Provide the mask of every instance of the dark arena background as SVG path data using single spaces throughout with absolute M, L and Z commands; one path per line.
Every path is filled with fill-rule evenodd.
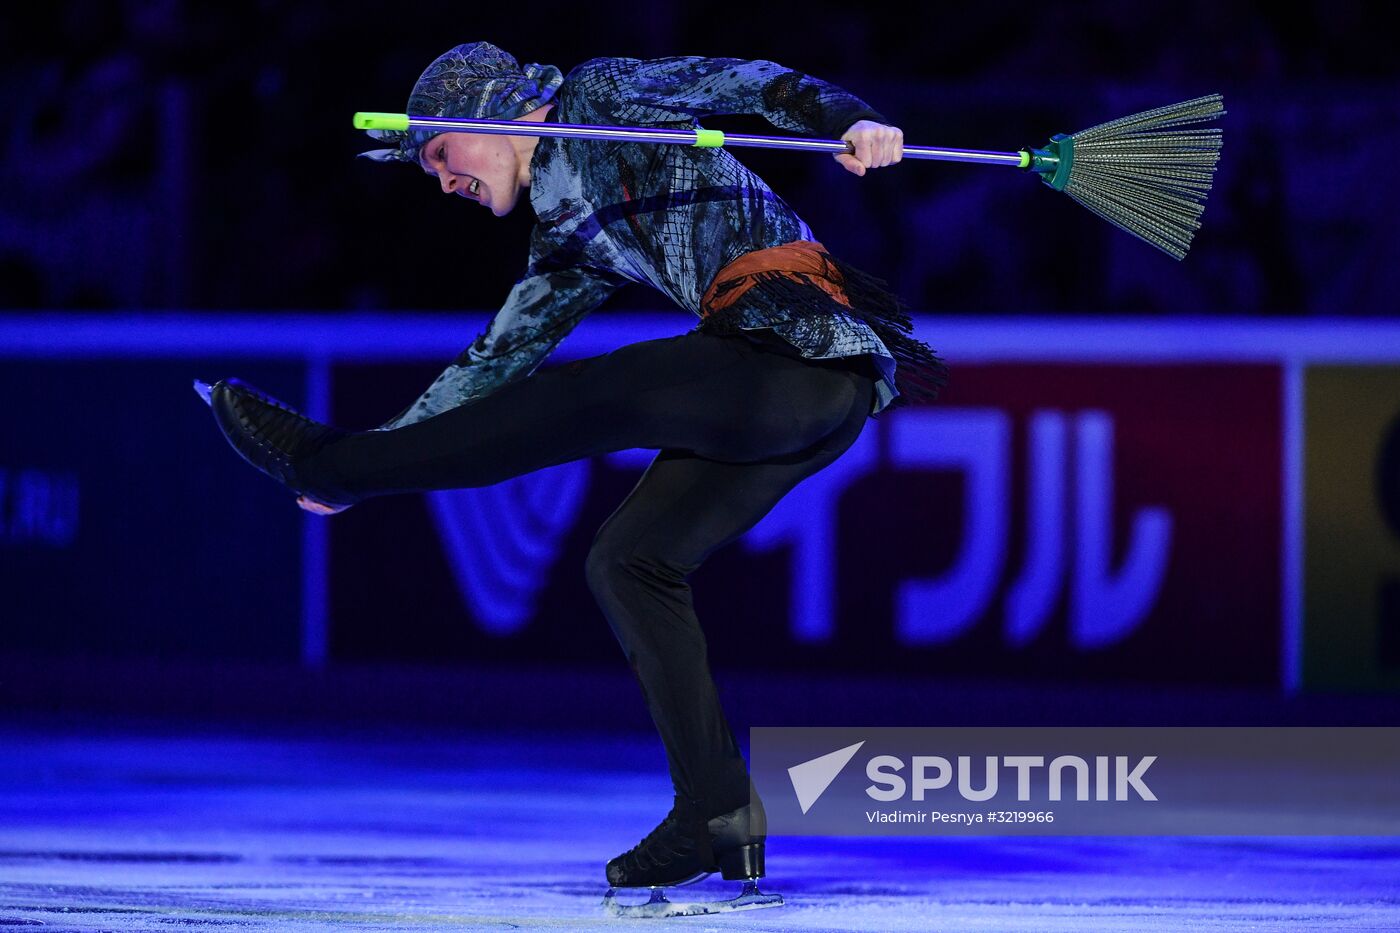
M 656 451 L 626 450 L 551 467 L 489 487 L 377 497 L 335 516 L 312 515 L 233 452 L 190 383 L 238 376 L 317 418 L 362 431 L 402 411 L 485 327 L 524 268 L 533 215 L 527 200 L 503 218 L 449 196 L 418 169 L 354 158 L 377 144 L 350 125 L 353 111 L 401 111 L 422 68 L 454 44 L 486 39 L 525 62 L 571 67 L 598 56 L 764 58 L 847 89 L 902 128 L 906 144 L 1016 151 L 1121 115 L 1217 92 L 1225 98 L 1223 154 L 1191 253 L 1178 262 L 1019 171 L 910 158 L 856 177 L 823 153 L 735 149 L 834 253 L 890 282 L 952 372 L 943 396 L 872 420 L 852 448 L 690 576 L 721 701 L 746 755 L 751 727 L 1365 727 L 1392 752 L 1400 720 L 1400 184 L 1400 63 L 1382 5 L 1359 2 L 985 5 L 262 2 L 218 5 L 169 0 L 12 5 L 0 16 L 5 117 L 0 173 L 0 925 L 65 930 L 585 930 L 668 923 L 712 931 L 1317 931 L 1400 930 L 1400 846 L 1381 807 L 1347 833 L 843 836 L 772 833 L 762 889 L 784 895 L 782 908 L 653 920 L 606 917 L 604 863 L 645 836 L 673 802 L 665 755 L 633 674 L 591 592 L 583 568 L 596 531 L 637 482 Z M 692 329 L 695 316 L 633 284 L 587 316 L 543 368 Z M 752 113 L 703 118 L 727 133 L 791 135 Z M 736 893 L 715 874 L 695 887 L 708 900 Z M 1318 776 L 1318 807 L 1340 790 Z

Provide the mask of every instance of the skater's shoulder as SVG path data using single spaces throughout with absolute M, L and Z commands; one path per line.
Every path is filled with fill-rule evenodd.
M 628 83 L 641 60 L 627 57 L 611 56 L 600 56 L 581 62 L 565 73 L 560 92 L 570 91 L 574 94 L 594 97 L 614 95 L 618 88 Z
M 579 63 L 565 73 L 564 82 L 594 80 L 602 77 L 624 75 L 641 63 L 640 59 L 622 56 L 598 56 Z
M 638 60 L 627 58 L 606 56 L 586 60 L 566 72 L 554 99 L 556 107 L 551 116 L 553 122 L 583 122 L 606 119 L 617 105 L 630 81 L 630 75 Z

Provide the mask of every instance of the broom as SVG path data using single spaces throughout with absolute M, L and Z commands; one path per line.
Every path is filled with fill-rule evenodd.
M 1224 114 L 1221 94 L 1212 94 L 1102 123 L 1073 134 L 1055 134 L 1045 146 L 1009 152 L 904 146 L 901 157 L 1019 167 L 1110 222 L 1179 260 L 1184 258 L 1199 224 L 1223 140 L 1220 128 L 1171 129 L 1214 119 Z M 600 126 L 419 116 L 359 111 L 353 115 L 355 128 L 390 134 L 415 129 L 523 136 L 533 135 L 638 142 L 686 144 L 697 147 L 743 146 L 854 154 L 854 146 L 845 141 L 729 134 L 700 127 L 682 129 Z

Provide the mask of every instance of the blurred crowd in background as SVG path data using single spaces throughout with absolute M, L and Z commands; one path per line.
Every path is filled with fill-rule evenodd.
M 735 5 L 617 2 L 508 4 L 272 2 L 197 4 L 188 0 L 73 0 L 0 12 L 0 80 L 7 111 L 0 149 L 0 307 L 12 310 L 486 310 L 497 307 L 523 268 L 531 214 L 525 201 L 505 219 L 439 191 L 436 181 L 412 166 L 374 164 L 353 154 L 380 145 L 349 125 L 354 110 L 402 110 L 413 81 L 433 57 L 460 42 L 488 39 L 525 61 L 570 67 L 593 57 L 695 55 L 771 60 L 849 89 L 903 128 L 907 144 L 1015 151 L 1131 112 L 1216 92 L 1225 95 L 1225 148 L 1202 228 L 1185 262 L 1174 261 L 1014 169 L 909 160 L 858 179 L 825 155 L 736 149 L 807 222 L 829 249 L 893 283 L 915 311 L 936 314 L 1389 316 L 1400 279 L 1391 230 L 1400 209 L 1392 162 L 1400 147 L 1400 70 L 1381 7 L 1355 0 L 1285 4 L 1088 2 L 1050 6 L 939 4 L 914 16 L 853 4 Z M 664 297 L 636 285 L 613 298 L 605 308 L 667 308 Z M 782 134 L 759 117 L 709 117 L 704 124 L 733 132 Z

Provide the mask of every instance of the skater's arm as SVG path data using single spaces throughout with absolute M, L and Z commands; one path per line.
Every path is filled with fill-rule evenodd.
M 768 60 L 677 56 L 657 59 L 611 58 L 595 59 L 579 67 L 585 80 L 599 91 L 612 118 L 624 122 L 657 122 L 678 116 L 693 118 L 722 114 L 757 114 L 777 127 L 807 135 L 852 142 L 855 153 L 834 153 L 834 159 L 849 171 L 862 176 L 867 168 L 895 164 L 902 158 L 903 133 L 867 103 L 836 85 Z
M 513 286 L 505 302 L 485 330 L 446 368 L 420 397 L 397 416 L 375 430 L 388 430 L 411 424 L 490 393 L 509 382 L 529 375 L 576 325 L 624 282 L 577 267 L 528 275 Z

